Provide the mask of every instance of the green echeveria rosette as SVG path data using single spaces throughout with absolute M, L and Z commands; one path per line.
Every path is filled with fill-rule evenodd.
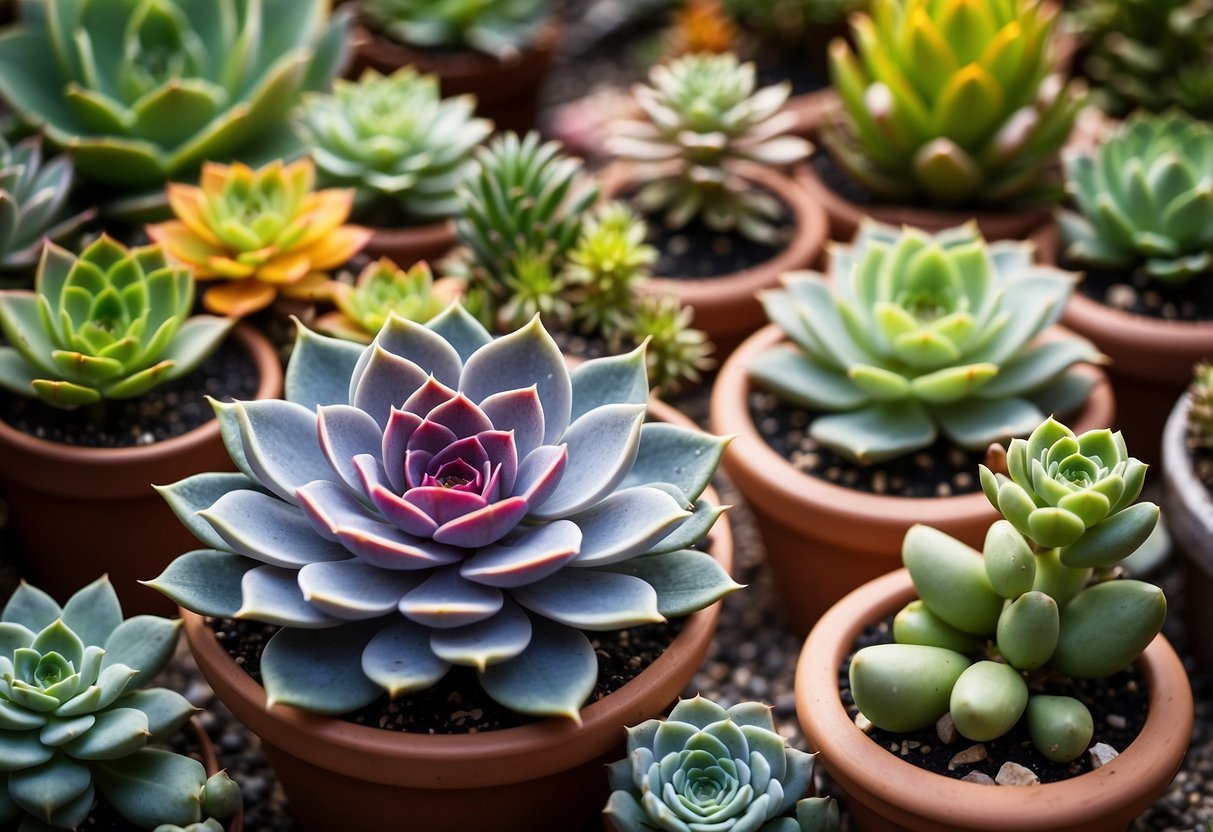
M 514 58 L 536 40 L 553 11 L 553 0 L 360 0 L 361 13 L 378 30 L 405 44 L 421 48 L 450 49 L 468 48 L 484 52 L 503 60 Z
M 814 756 L 789 747 L 775 729 L 770 707 L 749 701 L 727 709 L 699 696 L 678 702 L 665 720 L 653 719 L 628 729 L 627 758 L 607 766 L 612 793 L 603 813 L 619 832 L 645 832 L 658 829 L 679 832 L 727 832 L 732 829 L 758 832 L 831 832 L 839 827 L 838 808 L 831 798 L 805 797 L 813 791 Z
M 453 216 L 457 211 L 456 187 L 475 167 L 471 151 L 492 131 L 491 122 L 473 117 L 475 101 L 472 95 L 441 99 L 436 76 L 418 74 L 412 67 L 404 67 L 387 77 L 369 68 L 356 83 L 337 79 L 330 94 L 306 94 L 298 128 L 307 143 L 324 184 L 355 187 L 355 216 L 373 216 L 377 205 L 393 204 L 413 220 L 432 220 Z
M 473 667 L 490 697 L 519 713 L 575 718 L 596 683 L 598 662 L 584 631 L 614 630 L 688 614 L 738 588 L 714 559 L 694 548 L 721 512 L 701 498 L 728 441 L 672 425 L 644 422 L 648 392 L 643 351 L 585 362 L 572 371 L 538 319 L 496 340 L 457 303 L 423 326 L 393 315 L 367 348 L 301 329 L 286 376 L 286 400 L 215 404 L 225 442 L 239 473 L 198 474 L 161 490 L 178 516 L 209 548 L 182 555 L 151 585 L 199 614 L 267 622 L 283 627 L 265 647 L 260 666 L 268 700 L 326 713 L 347 713 L 376 699 L 431 687 L 454 665 Z
M 0 292 L 0 326 L 11 346 L 0 347 L 0 387 L 24 396 L 36 395 L 54 406 L 69 408 L 140 396 L 157 385 L 192 372 L 220 344 L 235 320 L 203 315 L 190 317 L 195 285 L 189 269 L 170 264 L 159 245 L 128 249 L 103 234 L 78 256 L 51 244 L 44 248 L 33 292 L 16 290 Z
M 749 367 L 751 379 L 790 403 L 824 413 L 813 421 L 809 433 L 821 443 L 863 464 L 889 459 L 931 445 L 940 434 L 963 448 L 982 451 L 992 442 L 1030 433 L 1048 413 L 1072 411 L 1084 402 L 1094 382 L 1072 369 L 1077 362 L 1101 362 L 1102 355 L 1085 339 L 1068 335 L 1036 340 L 1059 319 L 1074 284 L 1074 274 L 1033 264 L 1031 244 L 1016 242 L 985 243 L 973 223 L 935 234 L 865 222 L 852 245 L 832 248 L 829 276 L 811 272 L 784 275 L 784 289 L 762 294 L 766 313 L 791 339 L 758 356 Z
M 1158 115 L 1136 114 L 1090 152 L 1073 152 L 1065 157 L 1067 189 L 1078 210 L 1057 213 L 1065 260 L 1088 267 L 1133 270 L 1141 267 L 1148 276 L 1160 282 L 1181 282 L 1213 270 L 1213 142 L 1213 128 L 1178 111 Z
M 62 607 L 42 591 L 22 583 L 0 613 L 0 826 L 21 819 L 19 832 L 45 832 L 52 829 L 75 829 L 91 811 L 95 796 L 101 796 L 123 817 L 145 830 L 164 823 L 181 826 L 201 822 L 206 814 L 227 817 L 239 806 L 239 791 L 224 773 L 208 779 L 201 763 L 182 755 L 147 747 L 176 733 L 196 710 L 183 696 L 165 688 L 141 689 L 168 664 L 177 642 L 180 621 L 141 615 L 125 620 L 110 582 L 103 577 L 79 591 Z
M 0 33 L 0 91 L 21 118 L 41 128 L 54 144 L 72 148 L 76 169 L 83 177 L 128 192 L 157 187 L 195 172 L 203 160 L 222 161 L 237 158 L 252 164 L 301 152 L 285 118 L 303 90 L 324 88 L 344 61 L 348 13 L 339 12 L 329 19 L 327 0 L 26 0 L 21 21 Z

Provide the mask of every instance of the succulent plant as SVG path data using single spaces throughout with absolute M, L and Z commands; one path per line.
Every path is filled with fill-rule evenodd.
M 344 223 L 351 209 L 353 191 L 333 189 L 314 191 L 315 168 L 309 159 L 286 164 L 277 160 L 255 170 L 240 162 L 229 166 L 209 162 L 203 166 L 200 186 L 170 183 L 166 192 L 176 219 L 148 226 L 146 231 L 175 261 L 191 266 L 197 279 L 219 281 L 204 292 L 203 304 L 210 312 L 241 317 L 269 306 L 280 292 L 289 297 L 312 299 L 325 296 L 329 286 L 327 272 L 345 263 L 367 243 L 370 230 Z
M 364 71 L 357 83 L 337 79 L 330 94 L 306 94 L 298 128 L 307 142 L 323 183 L 356 188 L 355 215 L 370 217 L 393 208 L 411 221 L 448 218 L 457 212 L 456 188 L 474 167 L 472 151 L 492 131 L 491 121 L 471 117 L 476 103 L 472 95 L 441 99 L 436 76 L 420 74 L 408 65 L 385 77 L 371 68 Z
M 1213 8 L 1211 0 L 1083 0 L 1068 15 L 1074 29 L 1089 50 L 1082 69 L 1095 84 L 1094 93 L 1103 108 L 1115 116 L 1124 116 L 1138 108 L 1159 112 L 1176 105 L 1199 118 L 1213 117 Z
M 585 219 L 579 240 L 567 253 L 562 274 L 571 289 L 572 303 L 579 326 L 589 333 L 612 332 L 623 328 L 636 304 L 641 285 L 649 275 L 649 268 L 657 259 L 656 250 L 645 242 L 646 226 L 625 203 L 607 202 Z
M 922 199 L 940 205 L 1040 200 L 1060 195 L 1050 171 L 1068 135 L 1082 98 L 1076 86 L 1053 74 L 1050 44 L 1057 8 L 1038 0 L 974 3 L 963 0 L 873 0 L 870 13 L 856 13 L 851 22 L 859 58 L 841 38 L 830 45 L 831 75 L 844 109 L 823 131 L 820 139 L 852 177 L 883 198 L 898 200 Z
M 1064 258 L 1076 264 L 1107 268 L 1134 269 L 1140 266 L 1148 276 L 1160 281 L 1179 282 L 1213 270 L 1213 189 L 1206 178 L 1213 164 L 1213 127 L 1177 111 L 1161 115 L 1136 114 L 1089 153 L 1077 152 L 1067 154 L 1065 161 L 1067 188 L 1078 210 L 1058 212 Z
M 104 234 L 77 256 L 50 243 L 45 248 L 37 271 L 35 291 L 13 290 L 0 292 L 0 326 L 10 346 L 0 347 L 0 387 L 25 396 L 36 395 L 53 405 L 68 408 L 142 395 L 154 386 L 192 372 L 222 341 L 234 321 L 205 315 L 190 317 L 195 285 L 188 269 L 171 265 L 159 245 L 128 249 Z
M 533 43 L 553 12 L 553 0 L 360 0 L 361 12 L 375 28 L 408 45 L 436 49 L 469 48 L 508 60 Z
M 654 67 L 650 72 L 648 85 L 636 85 L 632 95 L 649 120 L 619 122 L 606 147 L 612 154 L 654 167 L 654 174 L 636 195 L 637 204 L 647 211 L 664 211 L 666 225 L 680 229 L 698 215 L 714 231 L 736 231 L 750 238 L 770 243 L 779 239 L 774 223 L 782 209 L 777 199 L 752 185 L 740 172 L 741 162 L 773 166 L 796 162 L 809 154 L 812 146 L 802 138 L 780 135 L 791 127 L 796 117 L 780 111 L 790 92 L 790 84 L 785 83 L 756 90 L 756 72 L 753 63 L 740 63 L 734 54 L 691 54 Z
M 1086 750 L 1094 732 L 1091 714 L 1078 698 L 1051 694 L 1045 683 L 1058 677 L 1102 678 L 1119 671 L 1136 659 L 1161 629 L 1167 608 L 1162 590 L 1152 584 L 1124 579 L 1091 581 L 1095 569 L 1106 569 L 1131 554 L 1146 540 L 1159 518 L 1158 505 L 1133 502 L 1141 489 L 1145 466 L 1127 454 L 1121 434 L 1099 429 L 1078 436 L 1050 418 L 1025 439 L 1013 439 L 1007 456 L 1013 479 L 982 469 L 983 486 L 1005 518 L 989 527 L 981 553 L 933 528 L 917 525 L 906 533 L 902 555 L 919 597 L 896 616 L 893 629 L 896 642 L 858 650 L 849 669 L 855 705 L 875 726 L 896 732 L 926 727 L 948 711 L 961 735 L 980 743 L 1003 735 L 1025 716 L 1033 745 L 1050 760 L 1068 763 Z
M 42 591 L 22 582 L 0 614 L 0 824 L 28 832 L 77 828 L 91 810 L 95 795 L 101 795 L 120 815 L 141 828 L 152 829 L 162 822 L 181 826 L 200 822 L 207 814 L 226 818 L 239 806 L 239 790 L 223 772 L 208 778 L 199 761 L 150 746 L 175 734 L 196 710 L 183 696 L 165 688 L 144 688 L 170 660 L 177 641 L 180 622 L 146 615 L 123 620 L 119 600 L 104 576 L 75 593 L 63 607 Z
M 1019 242 L 985 243 L 973 222 L 934 234 L 868 222 L 862 225 L 852 245 L 832 248 L 829 274 L 797 273 L 783 277 L 784 288 L 761 296 L 768 316 L 782 328 L 792 343 L 780 344 L 757 357 L 748 368 L 753 381 L 794 404 L 827 414 L 813 420 L 809 433 L 821 443 L 861 463 L 879 462 L 931 445 L 940 433 L 963 448 L 982 450 L 992 442 L 1030 433 L 1049 412 L 1065 413 L 1083 402 L 1093 382 L 1071 370 L 1076 363 L 1103 360 L 1097 350 L 1083 338 L 1063 334 L 1046 341 L 1035 340 L 1060 317 L 1076 276 L 1054 268 L 1032 265 L 1032 245 Z
M 839 810 L 832 798 L 811 797 L 815 756 L 786 746 L 785 740 L 776 730 L 769 706 L 747 701 L 726 709 L 702 696 L 678 701 L 666 720 L 651 719 L 627 730 L 627 757 L 608 766 L 611 794 L 604 812 L 619 832 L 646 832 L 657 829 L 714 832 L 743 829 L 759 832 L 833 832 L 839 828 Z
M 716 365 L 711 356 L 714 346 L 708 339 L 706 333 L 691 326 L 694 312 L 692 307 L 682 305 L 677 296 L 663 293 L 646 293 L 641 296 L 618 332 L 608 339 L 617 350 L 628 344 L 644 344 L 649 375 L 655 387 L 668 394 L 677 393 L 685 383 L 697 384 L 702 378 L 702 374 Z
M 1188 435 L 1194 446 L 1204 448 L 1213 448 L 1213 365 L 1202 362 L 1195 367 L 1193 380 L 1189 388 L 1191 402 L 1188 418 Z
M 196 172 L 203 159 L 219 161 L 237 157 L 250 162 L 270 159 L 296 149 L 286 117 L 303 90 L 324 88 L 344 61 L 348 14 L 339 12 L 329 19 L 327 0 L 221 0 L 202 4 L 177 0 L 114 3 L 110 0 L 26 0 L 21 21 L 0 34 L 0 92 L 22 118 L 41 127 L 52 143 L 72 148 L 76 169 L 83 177 L 127 190 L 158 187 L 167 180 Z
M 457 303 L 424 326 L 392 315 L 366 348 L 301 329 L 286 377 L 287 400 L 215 404 L 229 452 L 241 473 L 196 475 L 161 490 L 178 516 L 209 548 L 181 555 L 152 585 L 194 612 L 282 625 L 262 654 L 261 669 L 268 700 L 326 713 L 349 712 L 379 697 L 431 687 L 454 665 L 474 667 L 488 696 L 517 712 L 574 718 L 595 684 L 598 660 L 582 630 L 612 630 L 687 614 L 738 588 L 710 556 L 691 548 L 709 529 L 720 511 L 700 498 L 727 441 L 668 424 L 644 424 L 647 385 L 642 351 L 586 362 L 572 372 L 538 319 L 497 341 Z
M 435 281 L 428 263 L 420 262 L 406 270 L 399 267 L 391 259 L 384 257 L 365 266 L 353 284 L 337 281 L 331 282 L 329 292 L 338 309 L 317 319 L 315 328 L 330 335 L 367 344 L 377 334 L 391 313 L 422 324 L 436 316 L 460 296 L 463 286 L 458 278 L 446 277 Z
M 738 27 L 721 0 L 687 0 L 683 7 L 673 12 L 673 22 L 666 39 L 665 53 L 676 57 L 687 54 L 708 53 L 718 54 L 735 51 L 740 33 Z
M 43 163 L 41 137 L 33 136 L 11 146 L 0 137 L 0 273 L 19 273 L 18 280 L 37 265 L 44 240 L 62 243 L 95 214 L 95 208 L 73 214 L 67 205 L 72 186 L 74 172 L 70 156 L 63 154 Z

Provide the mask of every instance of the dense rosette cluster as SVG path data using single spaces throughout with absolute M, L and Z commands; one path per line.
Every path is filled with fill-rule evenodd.
M 665 720 L 652 719 L 628 730 L 627 758 L 609 765 L 608 774 L 613 791 L 604 812 L 620 832 L 642 832 L 657 829 L 679 832 L 728 832 L 735 829 L 759 832 L 829 832 L 838 828 L 838 808 L 830 798 L 805 797 L 813 791 L 814 756 L 787 746 L 775 728 L 770 707 L 749 701 L 726 709 L 702 697 L 680 701 Z
M 785 275 L 783 291 L 765 292 L 762 299 L 769 317 L 785 331 L 792 344 L 781 344 L 758 357 L 748 368 L 754 381 L 793 403 L 828 414 L 812 421 L 811 433 L 818 441 L 861 462 L 875 462 L 931 445 L 940 430 L 953 443 L 975 450 L 1033 430 L 1049 412 L 1067 413 L 1085 401 L 1092 380 L 1071 371 L 1075 363 L 1102 359 L 1087 340 L 1067 335 L 1034 340 L 1060 318 L 1075 276 L 1051 267 L 1033 266 L 1031 245 L 1017 242 L 985 243 L 973 223 L 933 235 L 911 228 L 900 229 L 865 222 L 852 245 L 831 248 L 830 274 L 806 273 Z
M 290 151 L 295 146 L 285 117 L 304 90 L 324 88 L 344 61 L 348 14 L 328 15 L 328 0 L 34 0 L 22 4 L 22 20 L 0 34 L 0 92 L 22 118 L 40 126 L 54 144 L 72 148 L 76 169 L 90 179 L 129 189 L 158 186 L 169 178 L 193 173 L 204 159 L 221 161 L 233 157 L 263 161 Z
M 165 688 L 139 690 L 165 667 L 174 651 L 181 622 L 143 615 L 124 621 L 116 594 L 105 577 L 80 590 L 62 607 L 42 591 L 22 583 L 0 613 L 0 826 L 24 817 L 19 832 L 38 832 L 49 827 L 74 829 L 87 817 L 98 793 L 126 819 L 147 830 L 162 822 L 183 825 L 201 821 L 203 810 L 226 817 L 239 804 L 239 793 L 224 774 L 208 779 L 199 761 L 146 746 L 163 740 L 179 730 L 196 709 L 182 696 Z
M 392 695 L 431 686 L 454 664 L 476 667 L 487 693 L 516 711 L 575 716 L 598 675 L 595 654 L 581 630 L 610 630 L 687 614 L 737 587 L 708 555 L 690 549 L 708 530 L 720 512 L 699 498 L 722 453 L 725 441 L 667 424 L 645 424 L 647 388 L 643 352 L 587 362 L 569 374 L 560 351 L 538 321 L 496 341 L 457 304 L 424 326 L 392 315 L 368 348 L 302 331 L 287 376 L 287 400 L 216 405 L 228 449 L 241 474 L 199 474 L 163 490 L 178 515 L 211 549 L 180 557 L 153 585 L 192 610 L 283 625 L 263 654 L 262 671 L 269 700 L 326 712 L 351 711 L 387 690 Z

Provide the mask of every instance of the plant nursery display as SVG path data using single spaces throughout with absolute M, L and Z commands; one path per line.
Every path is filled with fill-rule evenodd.
M 209 776 L 199 761 L 157 746 L 181 730 L 196 710 L 182 695 L 166 688 L 146 687 L 172 657 L 181 622 L 149 616 L 123 619 L 118 597 L 104 576 L 79 590 L 62 607 L 38 588 L 22 583 L 0 612 L 0 677 L 5 681 L 0 693 L 0 759 L 0 827 L 25 832 L 76 829 L 102 801 L 137 828 L 162 832 L 187 827 L 198 832 L 223 832 L 218 820 L 234 815 L 240 806 L 240 788 L 222 771 Z

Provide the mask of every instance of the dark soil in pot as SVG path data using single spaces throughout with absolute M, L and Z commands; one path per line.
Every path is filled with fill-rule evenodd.
M 1059 258 L 1062 269 L 1085 273 L 1076 288 L 1078 292 L 1095 301 L 1115 309 L 1146 317 L 1164 320 L 1188 322 L 1203 322 L 1213 320 L 1213 280 L 1210 275 L 1198 275 L 1184 283 L 1168 284 L 1152 280 L 1141 270 L 1133 271 L 1088 268 Z
M 676 279 L 700 279 L 730 275 L 764 263 L 775 257 L 785 247 L 782 242 L 774 245 L 752 240 L 741 234 L 733 232 L 725 233 L 710 228 L 697 218 L 681 229 L 672 229 L 667 226 L 661 214 L 643 214 L 647 227 L 647 241 L 657 249 L 658 259 L 653 268 L 653 274 Z M 796 231 L 794 215 L 788 206 L 780 200 L 781 214 L 774 224 L 778 231 L 780 240 L 785 241 Z M 776 195 L 766 189 L 759 190 L 778 199 Z

